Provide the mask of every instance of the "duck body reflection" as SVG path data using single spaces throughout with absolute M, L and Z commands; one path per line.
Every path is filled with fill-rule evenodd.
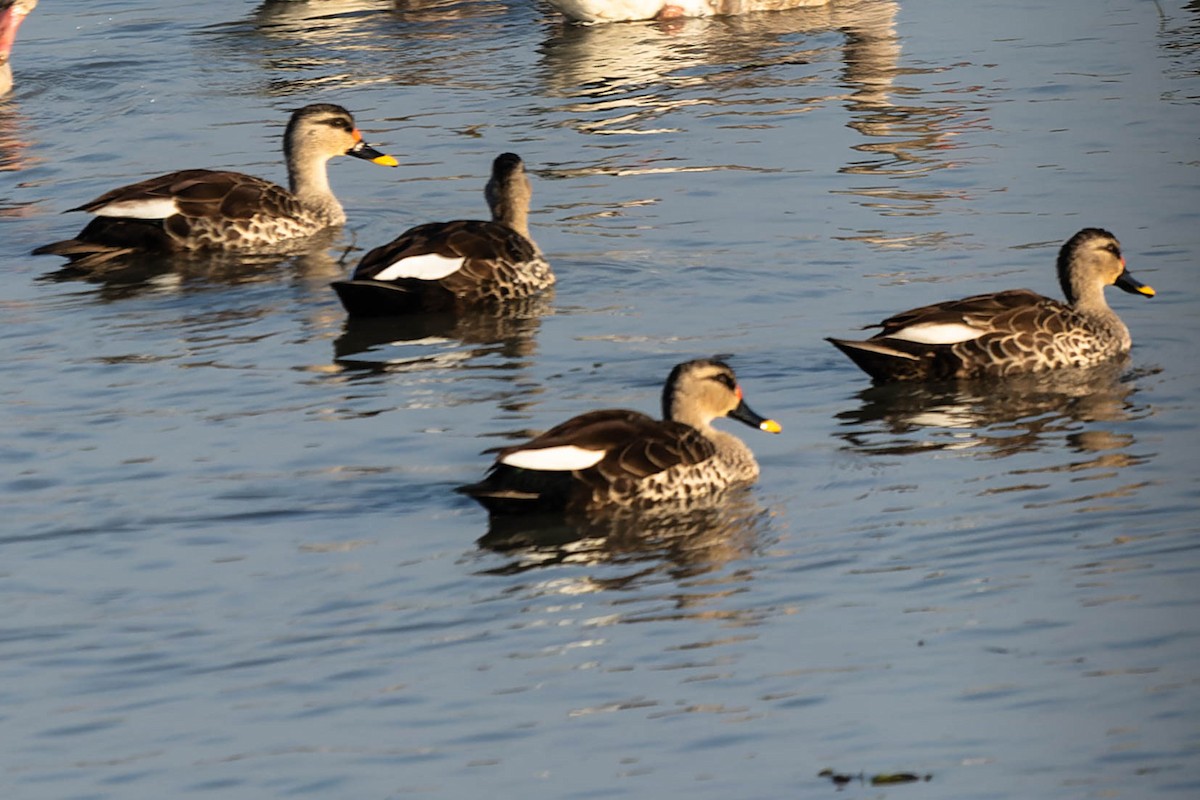
M 547 311 L 550 297 L 541 296 L 507 306 L 501 313 L 476 312 L 456 313 L 452 311 L 385 316 L 347 317 L 341 334 L 334 342 L 334 361 L 342 369 L 371 373 L 412 371 L 436 364 L 443 367 L 468 365 L 474 360 L 492 353 L 520 365 L 537 352 L 536 340 L 542 317 Z
M 82 270 L 69 263 L 61 268 L 41 275 L 37 280 L 45 282 L 82 282 L 96 287 L 96 296 L 106 301 L 145 295 L 186 293 L 192 291 L 205 291 L 221 286 L 235 286 L 276 282 L 286 279 L 322 286 L 343 268 L 333 254 L 344 250 L 340 228 L 327 228 L 293 244 L 282 252 L 204 251 L 166 253 L 136 252 L 104 264 L 102 268 Z
M 557 565 L 595 566 L 612 565 L 614 570 L 603 573 L 596 570 L 578 578 L 574 591 L 626 588 L 665 572 L 677 579 L 703 574 L 754 553 L 771 528 L 775 515 L 754 503 L 751 492 L 745 487 L 726 493 L 720 506 L 671 514 L 619 513 L 600 516 L 545 514 L 490 517 L 488 531 L 475 542 L 478 547 L 504 557 L 504 563 L 484 570 L 487 574 L 510 575 Z
M 1129 397 L 1135 392 L 1137 375 L 1128 373 L 1129 357 L 1121 356 L 1098 366 L 992 380 L 888 383 L 871 387 L 859 393 L 860 407 L 837 414 L 844 431 L 838 434 L 852 449 L 870 455 L 903 455 L 930 451 L 977 449 L 998 457 L 1066 444 L 1078 450 L 1095 450 L 1097 441 L 1121 441 L 1124 434 L 1099 430 L 1102 426 L 1135 418 L 1140 413 Z

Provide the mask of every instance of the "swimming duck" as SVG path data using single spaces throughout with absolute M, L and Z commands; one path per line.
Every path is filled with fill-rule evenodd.
M 422 311 L 451 311 L 479 305 L 491 305 L 526 298 L 552 286 L 556 278 L 529 233 L 528 216 L 532 188 L 521 158 L 514 153 L 504 153 L 495 158 L 485 194 L 493 219 L 427 223 L 407 230 L 391 242 L 367 252 L 355 269 L 352 279 L 331 284 L 350 315 L 372 316 Z
M 33 253 L 68 256 L 72 269 L 92 269 L 134 253 L 209 250 L 272 251 L 346 220 L 344 210 L 330 189 L 325 163 L 334 156 L 349 155 L 386 166 L 397 166 L 397 160 L 366 145 L 350 113 L 341 106 L 323 103 L 310 105 L 293 112 L 283 137 L 291 191 L 266 180 L 237 172 L 196 169 L 171 173 L 112 190 L 70 211 L 85 211 L 97 215 L 75 238 L 38 247 Z
M 711 427 L 712 420 L 725 415 L 766 432 L 780 433 L 781 425 L 754 412 L 746 405 L 732 369 L 722 361 L 703 359 L 677 364 L 667 379 L 662 395 L 663 419 L 659 421 L 639 412 L 621 409 L 597 410 L 572 418 L 524 444 L 494 449 L 496 460 L 482 482 L 457 488 L 485 506 L 494 515 L 536 512 L 585 512 L 702 506 L 729 487 L 754 482 L 760 471 L 751 451 L 739 438 Z
M 588 24 L 603 22 L 647 20 L 655 19 L 662 20 L 689 17 L 726 16 L 761 11 L 775 11 L 801 7 L 824 6 L 830 0 L 548 0 L 552 5 L 570 20 Z
M 864 342 L 828 338 L 877 382 L 905 380 L 965 379 L 989 376 L 1001 376 L 1094 365 L 1129 351 L 1132 339 L 1127 327 L 1107 304 L 1103 288 L 1114 284 L 1125 291 L 1152 297 L 1155 290 L 1135 280 L 1126 269 L 1119 242 L 1111 232 L 1097 228 L 1082 229 L 1061 247 L 1057 261 L 1058 278 L 1066 299 L 1066 304 L 1025 289 L 978 295 L 917 308 L 895 315 L 873 326 L 883 330 Z
M 9 92 L 13 84 L 10 61 L 11 50 L 15 42 L 17 32 L 24 19 L 37 5 L 38 0 L 0 0 L 0 97 Z

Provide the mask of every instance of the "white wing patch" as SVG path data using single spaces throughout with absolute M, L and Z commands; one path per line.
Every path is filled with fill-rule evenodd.
M 371 279 L 382 281 L 393 280 L 401 278 L 411 278 L 425 280 L 437 280 L 451 274 L 460 269 L 465 261 L 463 257 L 451 258 L 431 253 L 402 259 L 391 264 L 375 275 Z
M 111 202 L 92 211 L 96 216 L 146 219 L 164 219 L 179 212 L 178 206 L 174 198 L 157 198 L 151 199 L 126 200 Z
M 603 450 L 592 450 L 570 445 L 517 451 L 504 456 L 500 459 L 500 463 L 519 468 L 548 471 L 569 471 L 588 468 L 599 462 L 607 453 Z
M 976 328 L 964 323 L 920 323 L 910 325 L 888 335 L 888 337 L 917 343 L 930 344 L 951 344 L 966 341 L 977 338 L 985 332 L 981 329 Z

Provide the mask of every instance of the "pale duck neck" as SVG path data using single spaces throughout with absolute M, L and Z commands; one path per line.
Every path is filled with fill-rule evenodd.
M 485 197 L 492 215 L 493 221 L 507 225 L 533 244 L 529 229 L 528 219 L 532 190 L 523 170 L 518 174 L 511 174 L 501 178 L 494 176 L 485 187 Z
M 519 197 L 509 196 L 494 199 L 491 204 L 493 220 L 511 227 L 532 243 L 528 219 L 529 203 L 527 198 L 523 200 Z
M 318 152 L 306 152 L 303 147 L 288 153 L 289 188 L 291 192 L 304 207 L 328 224 L 334 225 L 346 222 L 346 215 L 341 205 L 333 193 L 328 179 L 327 162 L 331 156 Z
M 1087 281 L 1078 279 L 1078 273 L 1072 273 L 1068 295 L 1068 300 L 1074 309 L 1114 335 L 1121 341 L 1122 350 L 1129 350 L 1132 344 L 1131 335 L 1126 325 L 1107 303 L 1104 285 L 1095 280 Z

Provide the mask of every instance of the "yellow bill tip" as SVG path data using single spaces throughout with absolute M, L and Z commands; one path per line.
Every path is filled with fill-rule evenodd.
M 777 421 L 770 419 L 766 419 L 759 425 L 760 429 L 767 432 L 777 434 L 782 431 L 782 427 Z
M 371 160 L 373 163 L 384 166 L 397 167 L 399 163 L 396 158 L 389 155 L 382 155 Z
M 1147 285 L 1143 285 L 1137 290 L 1142 294 L 1148 297 L 1152 297 L 1156 295 L 1156 291 L 1151 287 Z

